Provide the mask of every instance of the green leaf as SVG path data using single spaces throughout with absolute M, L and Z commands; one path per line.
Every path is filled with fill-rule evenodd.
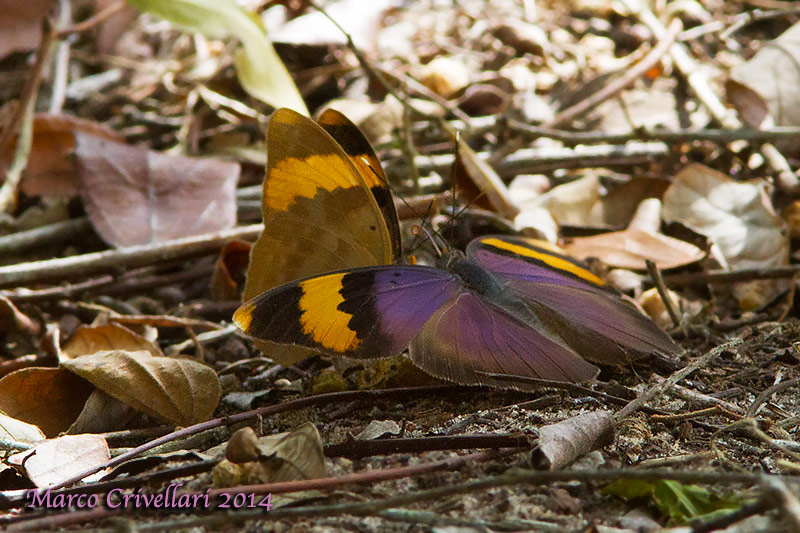
M 278 56 L 266 35 L 266 31 L 257 16 L 238 7 L 233 0 L 128 0 L 129 4 L 144 12 L 155 14 L 186 30 L 199 33 L 212 38 L 236 37 L 242 45 L 235 55 L 235 63 L 239 81 L 249 94 L 277 108 L 288 107 L 307 116 L 309 112 L 299 92 L 285 66 Z
M 739 508 L 743 502 L 742 498 L 734 494 L 721 497 L 699 486 L 682 484 L 676 481 L 667 480 L 647 481 L 631 479 L 624 479 L 609 484 L 601 490 L 603 494 L 617 496 L 627 501 L 629 500 L 645 498 L 651 499 L 661 513 L 662 517 L 668 518 L 672 523 L 679 524 L 698 518 L 706 519 L 731 512 Z

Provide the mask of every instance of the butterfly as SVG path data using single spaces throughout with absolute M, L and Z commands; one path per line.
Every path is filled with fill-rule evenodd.
M 649 353 L 672 354 L 680 350 L 670 337 L 585 266 L 539 241 L 512 236 L 484 236 L 470 242 L 465 253 L 453 249 L 442 255 L 439 267 L 392 264 L 399 256 L 399 232 L 393 203 L 377 158 L 356 128 L 340 115 L 327 120 L 346 127 L 348 135 L 322 135 L 327 128 L 288 110 L 279 110 L 271 119 L 268 136 L 268 175 L 264 186 L 265 198 L 275 212 L 274 217 L 296 225 L 269 237 L 277 263 L 288 269 L 295 260 L 323 254 L 313 267 L 354 260 L 357 250 L 368 264 L 342 266 L 273 287 L 247 300 L 234 314 L 234 321 L 245 334 L 259 341 L 299 346 L 329 355 L 356 358 L 374 358 L 398 355 L 407 348 L 412 362 L 431 375 L 460 384 L 486 384 L 500 387 L 519 386 L 491 377 L 497 374 L 582 383 L 596 377 L 599 369 L 587 360 L 616 366 Z M 275 132 L 286 131 L 283 141 L 272 138 L 275 118 Z M 340 207 L 338 217 L 330 216 L 334 204 Z

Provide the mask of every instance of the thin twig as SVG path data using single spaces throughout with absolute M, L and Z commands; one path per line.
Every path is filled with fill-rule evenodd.
M 736 346 L 740 345 L 743 341 L 737 338 L 729 341 L 714 348 L 685 367 L 675 372 L 667 379 L 650 387 L 644 391 L 635 399 L 614 415 L 615 421 L 618 423 L 638 410 L 645 404 L 658 394 L 668 389 L 674 384 L 683 379 L 695 371 L 707 365 L 717 357 L 726 351 Z
M 75 256 L 24 263 L 0 267 L 0 286 L 29 283 L 46 279 L 56 279 L 74 276 L 81 276 L 102 270 L 109 270 L 139 266 L 216 251 L 230 239 L 255 239 L 263 229 L 263 224 L 254 224 L 201 235 L 161 242 L 127 247 Z
M 645 261 L 648 272 L 655 285 L 657 291 L 673 323 L 673 326 L 677 328 L 681 325 L 680 317 L 675 307 L 675 304 L 670 296 L 660 271 L 652 260 L 646 259 Z
M 61 113 L 64 104 L 69 77 L 70 38 L 60 39 L 54 59 L 54 66 L 52 79 L 51 98 L 48 111 L 53 114 L 57 114 Z M 59 6 L 57 27 L 61 29 L 70 25 L 72 16 L 70 0 L 59 0 L 58 4 Z
M 43 69 L 48 60 L 55 32 L 50 20 L 45 17 L 42 21 L 42 36 L 35 57 L 34 63 L 22 91 L 19 102 L 7 126 L 0 134 L 0 154 L 5 153 L 16 135 L 17 143 L 16 149 L 11 167 L 5 173 L 5 180 L 0 190 L 0 213 L 11 211 L 15 208 L 17 197 L 17 188 L 22 176 L 22 172 L 27 165 L 28 157 L 31 147 L 33 132 L 33 115 Z

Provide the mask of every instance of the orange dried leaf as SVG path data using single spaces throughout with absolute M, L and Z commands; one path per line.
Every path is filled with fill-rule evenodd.
M 41 429 L 46 436 L 54 436 L 67 429 L 77 417 L 94 388 L 91 384 L 67 370 L 56 368 L 33 367 L 13 372 L 0 379 L 0 411 L 12 417 L 37 426 Z
M 68 359 L 95 353 L 99 351 L 116 350 L 126 350 L 130 351 L 145 350 L 155 356 L 164 355 L 158 347 L 140 335 L 119 324 L 112 323 L 107 325 L 94 327 L 82 326 L 77 329 L 68 343 L 63 347 L 61 352 L 64 357 Z

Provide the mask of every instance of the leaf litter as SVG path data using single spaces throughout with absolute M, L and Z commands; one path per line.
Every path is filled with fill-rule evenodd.
M 78 514 L 54 510 L 45 517 L 15 511 L 26 504 L 19 487 L 76 485 L 111 491 L 85 472 L 130 465 L 145 452 L 165 459 L 131 468 L 123 490 L 157 492 L 179 478 L 190 492 L 233 490 L 253 483 L 276 496 L 277 507 L 257 516 L 238 510 L 238 519 L 278 530 L 440 530 L 459 527 L 499 530 L 658 530 L 695 520 L 707 529 L 726 527 L 730 510 L 740 510 L 738 530 L 796 528 L 798 375 L 796 289 L 796 179 L 793 65 L 795 13 L 778 2 L 768 17 L 751 2 L 687 2 L 662 6 L 632 0 L 525 3 L 472 0 L 454 5 L 377 3 L 325 2 L 322 7 L 352 33 L 358 56 L 324 16 L 305 3 L 137 2 L 88 6 L 57 15 L 58 42 L 38 91 L 29 152 L 17 150 L 11 135 L 0 148 L 3 170 L 27 162 L 16 208 L 0 215 L 0 439 L 4 452 L 1 527 L 56 528 L 82 523 Z M 677 359 L 603 370 L 597 383 L 585 388 L 546 384 L 536 394 L 451 387 L 425 376 L 405 360 L 343 362 L 319 356 L 280 366 L 228 327 L 245 281 L 247 244 L 194 247 L 181 239 L 225 230 L 234 238 L 257 218 L 265 162 L 263 127 L 272 109 L 268 104 L 315 112 L 334 104 L 363 128 L 380 155 L 395 194 L 407 202 L 439 197 L 450 188 L 454 130 L 460 130 L 461 173 L 454 212 L 447 201 L 407 210 L 403 241 L 413 243 L 410 227 L 424 219 L 457 242 L 512 229 L 556 243 L 589 262 L 596 273 L 624 287 L 687 351 Z M 14 28 L 17 38 L 0 32 L 1 130 L 20 131 L 8 121 L 24 94 L 31 56 L 40 41 L 42 8 L 0 14 L 0 27 Z M 15 273 L 52 258 L 78 258 L 93 268 L 17 282 Z M 626 73 L 660 43 L 677 40 L 647 74 L 626 80 Z M 157 244 L 146 261 L 105 263 L 107 256 Z M 574 106 L 616 83 L 619 95 L 577 113 Z M 124 511 L 141 526 L 163 527 L 168 518 Z M 282 483 L 300 483 L 287 495 L 304 507 L 291 511 L 279 497 Z M 215 530 L 229 527 L 213 512 L 193 527 Z M 665 271 L 663 287 L 655 288 L 643 260 Z M 222 467 L 225 443 L 233 457 L 252 459 Z M 670 18 L 680 19 L 683 30 L 670 34 Z M 537 441 L 547 463 L 530 451 Z M 248 260 L 269 264 L 269 255 Z

